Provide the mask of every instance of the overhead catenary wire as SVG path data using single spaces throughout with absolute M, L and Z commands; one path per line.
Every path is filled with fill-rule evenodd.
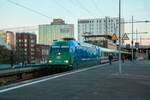
M 36 10 L 30 8 L 26 6 L 16 2 L 12 0 L 7 0 L 8 2 L 15 5 L 25 9 L 29 11 L 33 12 L 44 17 L 49 19 L 50 17 L 49 16 L 42 13 Z M 1 30 L 5 30 L 3 31 L 8 30 L 12 31 L 12 30 L 16 31 L 17 29 L 17 31 L 21 29 L 22 30 L 26 29 L 27 30 L 34 30 L 38 29 L 34 27 L 39 25 L 34 25 L 36 26 L 28 26 L 18 27 L 6 28 L 0 29 Z M 73 14 L 70 10 L 66 8 L 61 4 L 59 2 L 55 1 L 56 5 L 61 6 L 59 7 L 63 8 L 66 12 L 71 13 L 69 14 L 73 16 Z
M 75 0 L 77 4 L 77 6 L 86 12 L 91 16 L 92 14 L 92 16 L 95 15 L 95 14 L 90 11 L 85 7 L 84 8 L 83 4 L 80 4 L 82 3 L 78 0 Z M 72 2 L 73 4 L 73 0 L 69 0 Z
M 72 6 L 73 7 L 79 9 L 81 9 L 77 4 L 77 3 L 72 0 L 69 0 L 69 2 Z M 88 13 L 86 12 L 85 12 L 82 8 L 83 13 L 78 16 L 80 16 L 84 13 Z M 80 10 L 76 10 L 78 11 Z M 75 13 L 75 12 L 74 11 L 74 13 Z
M 25 9 L 29 11 L 37 14 L 46 18 L 50 19 L 52 17 L 49 17 L 49 16 L 38 11 L 25 6 L 16 2 L 11 0 L 7 0 L 8 2 L 20 7 Z
M 68 9 L 56 0 L 52 1 L 58 6 L 65 10 L 67 13 L 71 13 L 69 14 L 73 16 L 73 17 L 77 15 L 73 15 L 75 14 L 69 9 Z
M 95 0 L 92 1 L 92 2 L 96 9 L 99 9 L 97 4 Z
M 100 11 L 100 10 L 98 6 L 96 1 L 94 0 L 91 1 L 95 8 L 99 15 Z
M 0 7 L 0 11 L 3 7 L 5 7 L 8 2 L 3 3 Z
M 0 29 L 0 30 L 5 31 L 21 31 L 26 30 L 30 31 L 37 30 L 38 26 L 39 25 L 35 25 L 33 26 L 27 26 L 17 27 L 13 27 Z

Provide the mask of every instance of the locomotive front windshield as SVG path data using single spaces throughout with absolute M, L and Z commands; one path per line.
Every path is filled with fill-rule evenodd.
M 56 53 L 60 51 L 59 48 L 51 48 L 50 52 L 52 53 Z
M 51 47 L 50 53 L 51 52 L 52 53 L 65 52 L 69 52 L 69 47 Z
M 69 50 L 69 48 L 60 48 L 60 52 L 68 52 Z

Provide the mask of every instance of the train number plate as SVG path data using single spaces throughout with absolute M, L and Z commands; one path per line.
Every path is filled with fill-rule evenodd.
M 59 59 L 62 57 L 58 56 L 55 58 Z
M 56 62 L 58 63 L 62 62 L 58 60 Z

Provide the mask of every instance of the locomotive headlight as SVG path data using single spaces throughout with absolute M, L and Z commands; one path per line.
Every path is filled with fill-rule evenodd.
M 49 60 L 49 64 L 50 63 L 53 61 Z
M 63 62 L 67 63 L 70 61 L 66 60 Z
M 59 55 L 62 53 L 58 52 L 58 56 Z

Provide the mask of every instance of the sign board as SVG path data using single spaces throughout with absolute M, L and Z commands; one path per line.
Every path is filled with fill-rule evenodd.
M 112 37 L 113 42 L 114 41 L 118 40 L 117 36 L 115 35 L 117 34 L 113 34 Z
M 129 38 L 127 34 L 128 33 L 124 33 L 122 37 L 122 40 L 129 40 Z

